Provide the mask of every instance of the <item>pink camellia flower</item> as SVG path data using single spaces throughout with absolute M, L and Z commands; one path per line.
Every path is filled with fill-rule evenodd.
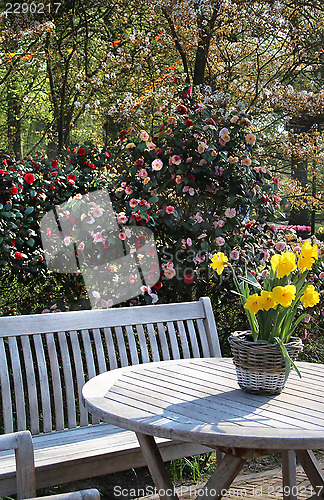
M 225 244 L 225 240 L 224 238 L 220 236 L 219 238 L 218 236 L 215 240 L 215 245 L 218 246 L 223 246 Z
M 241 253 L 237 250 L 233 250 L 230 254 L 230 258 L 233 260 L 239 260 L 240 254 Z
M 127 222 L 128 218 L 125 213 L 126 212 L 120 212 L 117 216 L 117 220 L 119 224 L 125 224 Z
M 218 227 L 222 228 L 223 226 L 224 228 L 225 223 L 226 222 L 222 219 L 218 221 Z
M 127 184 L 124 180 L 122 183 L 121 181 L 121 186 L 124 190 L 125 189 Z
M 140 169 L 139 172 L 139 177 L 143 179 L 148 176 L 148 173 L 146 169 Z
M 188 186 L 184 186 L 182 190 L 183 193 L 185 193 L 189 191 L 189 186 L 187 185 Z
M 322 281 L 324 278 L 324 272 L 322 272 L 319 274 L 319 277 Z
M 128 238 L 130 238 L 132 234 L 132 231 L 128 228 L 126 228 L 124 232 L 125 236 Z
M 244 166 L 250 166 L 252 162 L 251 158 L 247 157 L 245 157 L 241 160 L 241 164 Z
M 128 196 L 129 195 L 133 193 L 133 189 L 129 186 L 125 188 L 125 192 Z
M 63 241 L 65 245 L 65 246 L 69 246 L 71 244 L 72 240 L 72 238 L 68 236 L 66 236 L 63 240 Z
M 234 208 L 227 208 L 224 215 L 229 218 L 232 218 L 236 216 L 236 209 Z
M 192 245 L 192 241 L 191 238 L 187 238 L 186 242 L 189 247 L 193 246 Z
M 282 252 L 282 251 L 286 250 L 287 247 L 285 242 L 284 241 L 280 241 L 275 244 L 275 248 L 278 252 Z
M 269 261 L 270 257 L 270 253 L 268 249 L 262 249 L 261 252 L 263 255 L 263 260 L 265 261 Z
M 235 115 L 231 117 L 230 122 L 234 124 L 236 124 L 239 119 L 239 116 L 237 115 Z
M 84 250 L 85 246 L 84 242 L 80 242 L 80 244 L 78 246 L 78 251 L 79 249 L 82 253 Z
M 96 218 L 98 218 L 102 216 L 103 215 L 103 211 L 100 207 L 96 206 L 98 207 L 94 207 L 91 211 L 91 215 Z
M 222 135 L 229 135 L 229 131 L 228 129 L 224 127 L 224 128 L 221 129 L 219 133 L 220 138 Z
M 168 214 L 174 214 L 174 212 L 175 210 L 173 206 L 166 206 L 165 208 L 165 212 Z
M 129 203 L 131 208 L 133 208 L 137 206 L 139 202 L 140 201 L 134 198 L 132 198 Z
M 162 160 L 158 159 L 155 159 L 152 163 L 152 170 L 158 171 L 162 169 L 163 165 L 163 164 Z
M 278 196 L 274 196 L 274 198 L 273 198 L 275 203 L 278 204 L 280 203 L 280 198 Z
M 156 148 L 156 144 L 152 142 L 148 142 L 147 145 L 147 150 L 152 151 Z
M 220 130 L 219 135 L 220 137 L 219 142 L 221 145 L 225 145 L 226 143 L 230 141 L 230 139 L 229 130 L 226 128 L 224 128 Z
M 108 299 L 108 301 L 106 301 L 103 299 L 101 299 L 101 306 L 104 308 L 108 308 L 113 306 L 113 301 L 112 299 Z
M 274 184 L 279 185 L 279 181 L 280 182 L 278 178 L 274 178 L 272 179 Z
M 266 278 L 268 274 L 268 270 L 266 269 L 262 271 L 261 276 L 262 278 Z
M 153 293 L 148 294 L 151 296 L 152 300 L 152 304 L 156 304 L 154 303 L 158 302 L 159 299 L 157 294 Z
M 94 243 L 98 243 L 103 242 L 103 237 L 101 232 L 96 232 L 98 233 L 93 234 L 93 241 Z
M 260 171 L 260 167 L 256 167 L 258 166 L 254 167 L 254 171 L 257 173 L 261 172 Z
M 171 164 L 179 165 L 181 162 L 181 157 L 178 155 L 173 155 L 171 158 Z
M 252 133 L 248 133 L 245 137 L 245 139 L 246 143 L 250 145 L 254 145 L 256 141 L 256 136 Z
M 140 131 L 139 137 L 141 141 L 145 141 L 145 142 L 149 140 L 149 135 L 145 130 L 141 130 L 141 133 Z
M 190 196 L 192 196 L 196 193 L 195 192 L 194 188 L 189 188 L 189 192 L 188 190 Z
M 204 142 L 200 142 L 198 145 L 197 151 L 199 152 L 197 153 L 201 153 L 200 154 L 204 152 L 207 146 Z

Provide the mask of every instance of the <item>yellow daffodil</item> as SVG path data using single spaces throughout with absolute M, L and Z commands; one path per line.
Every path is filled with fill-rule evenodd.
M 251 313 L 256 314 L 262 309 L 263 309 L 261 297 L 257 294 L 253 294 L 248 297 L 244 306 L 244 308 L 249 310 Z
M 268 291 L 262 290 L 261 293 L 260 301 L 263 310 L 267 311 L 272 308 L 275 309 L 276 309 L 277 305 L 276 301 L 274 300 L 273 293 Z
M 315 306 L 320 300 L 320 296 L 313 285 L 308 285 L 304 294 L 302 295 L 300 301 L 301 299 L 302 305 L 306 308 Z
M 282 286 L 278 286 L 276 287 L 272 290 L 273 298 L 277 303 L 285 307 L 289 307 L 295 298 L 296 291 L 296 287 L 293 285 L 287 285 L 283 287 Z
M 301 252 L 298 261 L 298 266 L 299 268 L 303 273 L 306 269 L 310 271 L 315 261 L 318 257 L 318 248 L 316 244 L 312 246 L 309 240 L 307 240 L 303 243 Z
M 228 262 L 228 258 L 222 252 L 218 252 L 212 256 L 211 265 L 212 269 L 216 269 L 218 275 L 221 275 L 227 262 Z
M 296 263 L 296 257 L 294 253 L 290 252 L 284 252 L 280 254 L 275 254 L 271 259 L 271 265 L 274 272 L 277 272 L 277 276 L 279 279 L 285 276 L 287 276 L 297 268 Z

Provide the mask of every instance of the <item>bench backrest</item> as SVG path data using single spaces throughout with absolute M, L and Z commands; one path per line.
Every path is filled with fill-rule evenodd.
M 209 298 L 203 298 L 195 302 L 111 309 L 24 316 L 0 317 L 0 433 L 29 429 L 34 434 L 86 425 L 99 422 L 96 417 L 91 417 L 82 405 L 80 396 L 82 387 L 87 380 L 107 370 L 138 363 L 183 358 L 221 356 L 215 323 Z

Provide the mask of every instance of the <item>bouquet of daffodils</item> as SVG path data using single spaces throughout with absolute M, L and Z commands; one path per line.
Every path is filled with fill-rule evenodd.
M 277 343 L 286 359 L 288 354 L 284 346 L 289 340 L 298 325 L 308 314 L 301 314 L 295 320 L 297 309 L 315 306 L 319 302 L 320 297 L 314 286 L 307 281 L 307 276 L 318 257 L 318 249 L 316 244 L 312 245 L 308 239 L 303 244 L 300 253 L 286 252 L 273 255 L 271 259 L 271 266 L 262 286 L 249 271 L 244 277 L 237 277 L 233 268 L 233 277 L 237 292 L 245 309 L 254 341 L 265 341 L 271 344 Z M 219 252 L 212 257 L 211 267 L 220 275 L 226 266 L 232 267 L 223 253 Z M 250 287 L 254 293 L 250 294 Z

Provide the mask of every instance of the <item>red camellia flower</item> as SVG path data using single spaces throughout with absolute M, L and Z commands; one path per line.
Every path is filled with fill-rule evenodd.
M 57 160 L 53 160 L 51 163 L 51 167 L 54 169 L 57 169 L 58 165 L 58 161 Z
M 31 173 L 27 173 L 24 177 L 25 182 L 30 185 L 34 183 L 35 179 L 34 175 Z
M 20 252 L 16 251 L 14 255 L 14 256 L 16 260 L 20 260 L 24 257 L 23 256 Z
M 5 172 L 5 170 L 1 169 L 0 170 L 0 175 L 3 175 Z
M 91 169 L 95 169 L 96 167 L 97 166 L 93 163 L 91 162 L 90 161 L 88 165 Z
M 191 119 L 187 119 L 186 122 L 185 122 L 188 127 L 194 126 L 193 125 L 193 121 Z
M 75 185 L 76 179 L 76 175 L 70 174 L 68 174 L 67 178 L 67 182 L 68 182 L 73 185 Z
M 157 289 L 157 290 L 161 288 L 163 285 L 161 282 L 158 282 L 154 284 L 153 288 Z
M 181 104 L 177 106 L 176 111 L 179 112 L 187 113 L 188 111 L 187 107 Z
M 80 155 L 86 155 L 86 151 L 85 149 L 81 147 L 80 149 L 79 147 L 77 154 Z
M 10 192 L 11 190 L 11 194 L 16 195 L 18 192 L 18 188 L 16 186 L 12 186 Z
M 191 284 L 193 281 L 193 275 L 191 274 L 186 274 L 183 279 L 184 283 L 187 284 Z

